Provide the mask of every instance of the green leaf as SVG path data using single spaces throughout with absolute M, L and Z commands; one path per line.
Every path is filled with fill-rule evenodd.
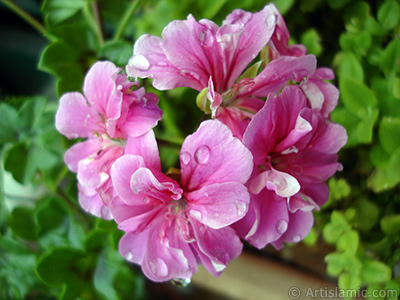
M 383 117 L 380 124 L 379 129 L 379 138 L 382 146 L 386 153 L 390 155 L 392 153 L 398 148 L 400 147 L 400 118 Z
M 330 253 L 324 257 L 327 264 L 327 273 L 329 276 L 336 277 L 344 270 L 345 266 L 343 263 L 342 256 L 340 253 L 332 252 L 334 253 Z
M 260 61 L 256 63 L 252 65 L 252 66 L 245 70 L 245 72 L 238 78 L 236 82 L 238 83 L 241 79 L 246 78 L 252 78 L 256 77 L 259 70 L 261 66 L 262 62 L 263 61 Z
M 338 285 L 339 289 L 343 292 L 344 299 L 352 299 L 357 296 L 357 294 L 359 291 L 362 282 L 359 275 L 360 274 L 344 273 L 339 276 L 338 281 Z
M 13 233 L 19 236 L 24 239 L 29 240 L 35 240 L 36 236 L 36 232 L 38 228 L 37 223 L 34 216 L 33 210 L 25 207 L 16 207 L 12 212 L 10 222 L 10 228 L 12 229 Z
M 6 152 L 4 163 L 4 169 L 12 174 L 13 178 L 18 182 L 22 184 L 27 184 L 31 182 L 36 172 L 36 167 L 34 162 L 29 154 L 29 149 L 27 149 L 27 145 L 24 143 L 20 143 L 15 145 L 10 149 Z
M 5 144 L 9 142 L 16 142 L 18 137 L 18 114 L 16 110 L 12 107 L 4 103 L 0 103 L 0 145 Z
M 363 69 L 360 62 L 357 59 L 353 53 L 345 52 L 341 58 L 341 62 L 339 66 L 339 76 L 340 78 L 345 77 L 349 78 L 348 77 L 361 83 L 363 82 L 364 78 L 364 74 Z
M 284 15 L 289 11 L 294 4 L 295 2 L 295 0 L 275 0 L 274 3 L 278 9 L 281 14 Z
M 396 38 L 394 38 L 386 47 L 382 53 L 381 56 L 379 63 L 379 67 L 380 67 L 382 71 L 384 71 L 386 75 L 390 73 L 394 70 L 399 70 L 400 68 L 398 64 L 398 59 L 400 56 L 400 40 Z
M 363 265 L 361 270 L 361 274 L 362 280 L 369 284 L 380 283 L 385 282 L 391 279 L 392 275 L 392 271 L 390 267 L 379 261 L 371 260 L 368 259 L 363 262 Z
M 390 155 L 383 149 L 381 144 L 377 144 L 371 148 L 370 155 L 370 159 L 374 166 L 379 167 L 381 168 L 386 166 L 388 164 L 390 157 Z
M 340 238 L 343 234 L 345 232 L 350 229 L 350 225 L 347 222 L 347 221 L 342 214 L 336 211 L 333 211 L 331 215 L 331 222 L 325 225 L 323 229 L 323 236 L 326 242 L 331 244 L 335 244 Z
M 86 5 L 86 0 L 67 0 L 69 1 L 61 0 L 46 0 L 43 5 L 42 10 L 44 14 L 47 23 L 50 27 L 58 24 L 66 20 L 74 15 Z
M 81 262 L 85 258 L 85 254 L 83 251 L 68 247 L 57 247 L 50 250 L 39 259 L 36 267 L 36 271 L 40 279 L 45 283 L 51 286 L 57 287 L 58 286 L 65 286 L 63 298 L 66 299 L 75 299 L 82 291 L 84 284 L 82 279 Z
M 371 201 L 362 198 L 362 199 L 357 200 L 354 204 L 355 210 L 356 208 L 357 213 L 355 216 L 355 222 L 360 231 L 368 231 L 377 224 L 379 220 L 380 208 L 378 205 Z
M 384 4 L 380 6 L 378 12 L 377 16 L 378 20 L 382 25 L 385 29 L 389 30 L 394 28 L 394 27 L 398 25 L 400 17 L 400 7 L 396 0 L 386 0 Z
M 346 77 L 341 77 L 339 87 L 340 85 L 341 97 L 344 104 L 348 110 L 361 119 L 365 119 L 364 116 L 369 113 L 367 112 L 372 108 L 376 107 L 378 102 L 375 95 L 372 90 L 362 83 L 352 78 Z
M 19 111 L 19 116 L 20 126 L 26 130 L 29 131 L 35 128 L 40 120 L 46 108 L 47 102 L 46 98 L 40 96 L 36 96 L 26 100 L 23 105 Z
M 392 215 L 390 216 L 386 216 L 382 218 L 380 222 L 383 233 L 384 232 L 389 235 L 393 235 L 392 236 L 400 234 L 400 215 Z
M 104 45 L 100 51 L 100 57 L 104 57 L 106 59 L 115 63 L 116 65 L 123 66 L 127 65 L 129 60 L 132 55 L 133 51 L 133 44 L 125 41 L 108 41 L 108 42 L 104 44 Z
M 400 182 L 400 147 L 393 152 L 388 162 L 384 167 L 380 167 L 376 169 L 373 173 L 368 179 L 368 186 L 373 189 L 377 193 L 389 189 L 393 187 Z
M 359 242 L 360 239 L 357 231 L 353 230 L 348 230 L 350 231 L 345 231 L 342 236 L 338 239 L 337 244 L 337 248 L 339 251 L 346 252 L 350 254 L 356 254 L 358 248 Z
M 323 48 L 321 44 L 321 39 L 317 31 L 313 28 L 312 28 L 303 33 L 301 37 L 301 43 L 307 47 L 309 53 L 314 55 L 318 57 L 322 52 Z

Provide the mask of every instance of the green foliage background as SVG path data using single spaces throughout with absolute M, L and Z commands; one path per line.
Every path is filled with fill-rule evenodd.
M 197 19 L 208 18 L 220 24 L 227 14 L 237 8 L 256 12 L 268 3 L 254 0 L 229 1 L 225 0 L 134 0 L 74 0 L 16 1 L 20 8 L 8 0 L 0 0 L 0 12 L 4 15 L 14 11 L 39 32 L 27 37 L 9 28 L 4 34 L 0 60 L 7 71 L 7 80 L 3 81 L 0 91 L 0 153 L 2 169 L 0 175 L 0 299 L 141 299 L 146 297 L 142 275 L 124 262 L 117 249 L 120 234 L 113 222 L 96 219 L 81 210 L 78 203 L 75 175 L 68 172 L 63 162 L 63 153 L 76 141 L 70 141 L 59 135 L 54 128 L 54 116 L 59 95 L 69 91 L 81 91 L 84 76 L 88 68 L 97 60 L 108 59 L 123 68 L 131 55 L 134 41 L 143 33 L 159 35 L 164 27 L 174 19 L 184 19 L 191 12 Z M 273 0 L 284 17 L 294 42 L 305 44 L 310 52 L 317 56 L 319 65 L 333 68 L 337 75 L 335 82 L 341 93 L 338 107 L 332 114 L 332 119 L 347 128 L 349 142 L 339 155 L 345 169 L 329 181 L 331 194 L 328 204 L 315 214 L 315 226 L 305 242 L 313 245 L 320 236 L 337 250 L 326 256 L 327 274 L 338 279 L 339 289 L 356 290 L 360 287 L 368 289 L 368 299 L 385 299 L 373 296 L 372 291 L 383 289 L 400 290 L 400 24 L 400 4 L 398 0 L 372 1 L 338 0 Z M 153 90 L 148 81 L 143 81 L 147 89 L 158 94 L 164 117 L 156 132 L 157 137 L 165 141 L 160 150 L 165 169 L 176 166 L 180 142 L 196 129 L 202 114 L 195 105 L 196 92 L 182 88 L 163 93 Z M 45 46 L 36 58 L 38 70 L 49 73 L 51 77 L 35 71 L 36 66 L 26 61 L 28 40 L 35 49 Z M 20 194 L 13 194 L 10 181 L 19 183 Z M 9 25 L 1 22 L 2 29 Z M 35 20 L 23 13 L 28 12 Z

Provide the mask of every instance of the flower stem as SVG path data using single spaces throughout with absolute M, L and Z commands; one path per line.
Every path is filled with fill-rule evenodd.
M 113 38 L 113 41 L 116 41 L 122 38 L 123 34 L 130 19 L 136 10 L 139 6 L 142 0 L 133 0 L 130 5 L 121 19 L 120 23 L 119 23 Z
M 48 31 L 44 25 L 39 22 L 35 19 L 29 14 L 17 5 L 10 0 L 0 0 L 2 2 L 10 9 L 24 20 L 29 24 L 41 34 L 49 40 L 53 42 L 57 40 L 57 38 L 48 32 Z
M 92 3 L 86 3 L 88 4 L 83 7 L 83 13 L 90 26 L 91 26 L 94 31 L 97 38 L 98 44 L 100 48 L 102 47 L 104 43 L 104 39 L 102 31 L 102 27 L 100 23 L 99 13 L 98 12 L 96 4 L 92 5 Z

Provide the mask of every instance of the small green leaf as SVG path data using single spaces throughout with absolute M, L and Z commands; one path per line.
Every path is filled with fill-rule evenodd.
M 382 231 L 389 235 L 399 235 L 400 233 L 400 215 L 392 215 L 390 216 L 386 216 L 381 219 L 381 225 Z
M 384 149 L 383 149 L 381 144 L 377 144 L 371 148 L 370 155 L 370 159 L 374 166 L 379 167 L 381 168 L 386 166 L 388 164 L 390 157 L 391 156 L 387 154 Z
M 354 203 L 354 208 L 355 208 L 357 212 L 355 216 L 355 222 L 360 231 L 368 231 L 377 224 L 379 220 L 380 208 L 380 207 L 373 202 L 366 199 L 361 198 Z
M 391 279 L 392 275 L 392 271 L 390 267 L 379 261 L 371 260 L 365 260 L 363 263 L 362 269 L 361 270 L 361 274 L 362 280 L 369 284 L 386 282 L 387 281 Z
M 337 242 L 337 249 L 340 251 L 349 253 L 354 255 L 357 251 L 359 243 L 359 237 L 358 232 L 353 230 L 349 230 L 344 232 Z
M 339 276 L 338 281 L 338 285 L 339 289 L 343 292 L 344 299 L 349 300 L 347 299 L 352 299 L 357 296 L 357 294 L 359 291 L 362 282 L 359 275 L 360 274 L 344 273 Z
M 327 274 L 333 277 L 337 277 L 344 270 L 345 266 L 343 263 L 342 257 L 340 253 L 338 253 L 332 252 L 334 253 L 330 253 L 324 257 L 327 264 Z
M 378 12 L 377 16 L 378 20 L 382 25 L 385 29 L 389 30 L 394 28 L 399 23 L 400 15 L 400 7 L 397 1 L 391 0 L 387 0 L 384 4 L 380 6 Z
M 400 118 L 383 117 L 380 124 L 379 129 L 379 138 L 382 146 L 386 153 L 390 155 L 398 148 L 400 147 Z
M 398 64 L 398 59 L 400 56 L 400 40 L 396 38 L 394 38 L 386 47 L 383 51 L 379 62 L 379 66 L 383 72 L 384 71 L 386 75 L 390 73 L 394 70 L 399 70 L 400 68 Z
M 358 81 L 362 83 L 364 79 L 364 74 L 363 69 L 360 63 L 357 59 L 354 54 L 350 52 L 345 52 L 341 58 L 341 62 L 339 66 L 339 74 L 340 78 L 345 77 L 349 77 L 354 80 Z
M 36 236 L 36 232 L 38 228 L 37 223 L 34 216 L 33 210 L 23 207 L 16 207 L 12 212 L 10 222 L 10 228 L 12 229 L 13 233 L 19 236 L 24 239 L 29 240 L 35 240 Z
M 27 145 L 24 143 L 20 143 L 15 145 L 10 149 L 6 153 L 4 163 L 4 169 L 12 174 L 13 178 L 18 182 L 22 184 L 27 184 L 31 182 L 36 172 L 36 167 L 34 162 L 29 154 L 29 149 L 27 149 Z
M 105 43 L 100 52 L 100 57 L 103 57 L 108 60 L 113 62 L 117 65 L 123 66 L 127 65 L 129 60 L 132 55 L 133 51 L 133 44 L 125 41 L 107 41 L 109 42 Z
M 74 15 L 86 5 L 86 0 L 67 0 L 69 1 L 61 0 L 46 0 L 43 4 L 42 11 L 46 17 L 46 21 L 49 26 L 54 26 L 66 20 Z
M 14 142 L 17 140 L 18 136 L 18 114 L 16 110 L 12 107 L 5 103 L 1 103 L 0 106 L 0 145 L 5 144 L 8 142 Z
M 378 102 L 375 95 L 372 90 L 362 83 L 352 78 L 346 77 L 341 77 L 340 82 L 341 97 L 347 109 L 355 115 L 361 119 L 365 119 L 365 115 L 367 114 L 369 109 L 376 107 Z
M 318 57 L 322 52 L 323 48 L 321 44 L 321 39 L 318 33 L 315 29 L 312 28 L 303 33 L 301 37 L 301 43 L 306 46 L 310 54 L 313 54 Z
M 19 112 L 20 126 L 24 128 L 25 130 L 29 131 L 35 128 L 40 120 L 46 108 L 47 101 L 45 97 L 40 96 L 36 96 L 28 99 L 25 101 Z
M 252 78 L 256 77 L 259 70 L 261 66 L 262 62 L 263 61 L 260 61 L 256 63 L 252 65 L 252 66 L 245 70 L 245 72 L 238 78 L 237 82 L 244 78 Z

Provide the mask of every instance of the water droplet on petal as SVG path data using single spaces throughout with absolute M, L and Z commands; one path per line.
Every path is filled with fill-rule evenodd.
M 191 279 L 184 279 L 176 278 L 171 281 L 175 286 L 180 287 L 185 287 L 189 285 L 191 281 Z
M 191 155 L 187 152 L 183 152 L 182 154 L 181 152 L 180 158 L 181 162 L 185 165 L 189 164 L 189 163 L 191 160 Z
M 283 234 L 287 229 L 288 225 L 288 222 L 285 220 L 282 219 L 280 220 L 276 223 L 276 229 L 279 234 Z
M 236 202 L 237 211 L 237 215 L 240 217 L 244 215 L 246 213 L 247 209 L 247 205 L 243 202 Z
M 251 57 L 252 59 L 256 58 L 257 54 L 252 54 Z
M 146 71 L 147 70 L 150 68 L 150 63 L 145 56 L 138 54 L 136 55 L 135 55 L 130 59 L 129 64 L 130 65 L 140 70 Z
M 139 193 L 138 189 L 134 188 L 133 187 L 132 191 L 134 194 L 138 194 Z
M 158 277 L 165 277 L 167 276 L 169 272 L 168 267 L 164 260 L 162 258 L 158 257 L 149 262 L 151 272 Z
M 299 242 L 301 240 L 301 236 L 297 234 L 293 236 L 292 237 L 292 242 L 295 243 Z
M 197 149 L 194 156 L 195 157 L 195 161 L 199 164 L 204 164 L 208 162 L 210 155 L 210 150 L 208 146 L 204 145 Z
M 145 203 L 149 203 L 150 199 L 148 196 L 146 196 L 143 198 L 143 202 Z
M 181 70 L 180 73 L 185 76 L 190 78 L 191 79 L 195 81 L 199 81 L 200 80 L 200 76 L 196 73 L 191 71 L 183 70 Z
M 203 195 L 203 197 L 207 198 L 209 195 L 207 192 L 204 192 Z
M 216 218 L 220 217 L 219 216 L 219 213 L 215 213 L 212 215 Z
M 190 215 L 194 217 L 195 219 L 200 220 L 202 219 L 202 215 L 200 211 L 194 210 L 190 210 Z
M 132 252 L 128 251 L 127 251 L 124 256 L 126 260 L 131 261 L 133 257 L 133 256 Z

